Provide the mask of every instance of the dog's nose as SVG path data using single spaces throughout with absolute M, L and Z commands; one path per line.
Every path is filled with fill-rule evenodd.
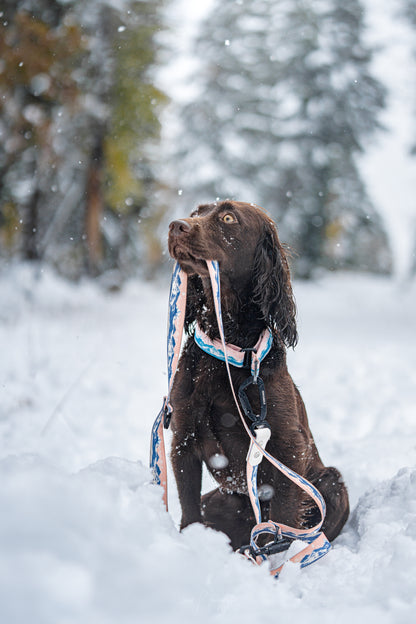
M 174 234 L 178 234 L 182 232 L 187 233 L 191 231 L 191 227 L 189 223 L 187 221 L 183 220 L 176 220 L 172 222 L 171 221 L 169 228 L 170 232 Z

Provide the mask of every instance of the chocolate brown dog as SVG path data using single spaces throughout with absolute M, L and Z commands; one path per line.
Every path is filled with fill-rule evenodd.
M 197 521 L 228 534 L 233 549 L 248 543 L 251 529 L 255 522 L 247 491 L 245 471 L 249 441 L 234 404 L 224 363 L 205 353 L 193 339 L 195 320 L 211 340 L 219 336 L 206 260 L 219 261 L 221 281 L 221 301 L 226 341 L 243 349 L 253 347 L 264 329 L 269 328 L 273 336 L 273 346 L 261 365 L 260 374 L 265 384 L 267 403 L 267 417 L 272 433 L 267 448 L 268 452 L 314 484 L 325 499 L 327 511 L 322 530 L 331 541 L 339 534 L 349 514 L 348 494 L 340 473 L 334 467 L 325 467 L 320 458 L 310 431 L 303 401 L 287 370 L 285 348 L 295 346 L 297 339 L 294 302 L 287 259 L 278 237 L 275 225 L 262 209 L 243 202 L 226 201 L 200 206 L 190 217 L 171 222 L 169 234 L 169 251 L 188 275 L 188 297 L 185 324 L 189 337 L 182 353 L 171 394 L 173 439 L 171 455 L 182 511 L 181 529 Z M 319 522 L 320 516 L 315 502 L 264 459 L 259 468 L 258 479 L 263 520 L 268 518 L 297 528 L 308 528 Z M 201 478 L 203 461 L 220 486 L 201 497 Z M 236 389 L 251 374 L 247 370 L 231 367 L 233 383 Z M 246 392 L 255 412 L 259 407 L 258 392 L 251 386 Z

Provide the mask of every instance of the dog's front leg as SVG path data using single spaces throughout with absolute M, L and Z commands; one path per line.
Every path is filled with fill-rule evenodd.
M 172 442 L 171 459 L 173 469 L 175 476 L 179 498 L 182 510 L 182 517 L 180 526 L 181 530 L 190 524 L 197 522 L 202 522 L 201 509 L 201 491 L 202 469 L 202 460 L 198 455 L 195 445 L 190 439 L 184 439 L 174 434 Z

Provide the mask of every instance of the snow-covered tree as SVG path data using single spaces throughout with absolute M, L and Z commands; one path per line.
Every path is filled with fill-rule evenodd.
M 7 1 L 2 6 L 2 35 L 0 39 L 0 160 L 0 201 L 2 209 L 4 236 L 10 245 L 21 235 L 24 256 L 30 260 L 40 255 L 37 243 L 42 222 L 41 208 L 53 182 L 58 156 L 53 144 L 53 119 L 58 109 L 66 103 L 67 108 L 73 105 L 79 93 L 75 79 L 71 74 L 73 58 L 80 56 L 82 50 L 80 29 L 70 24 L 59 24 L 63 9 L 58 3 L 42 0 L 37 4 L 37 14 L 30 13 L 30 2 L 19 2 Z
M 1 208 L 0 235 L 11 253 L 19 248 L 27 258 L 46 257 L 69 273 L 78 274 L 86 269 L 95 274 L 108 267 L 123 267 L 137 261 L 140 243 L 138 222 L 143 211 L 154 209 L 156 146 L 160 131 L 159 112 L 167 97 L 153 85 L 153 71 L 157 61 L 158 45 L 156 36 L 161 27 L 161 9 L 163 0 L 92 0 L 86 3 L 81 0 L 5 0 L 2 15 L 3 36 L 0 41 L 0 130 L 2 137 L 0 152 L 0 204 Z
M 363 43 L 363 9 L 360 1 L 324 0 L 238 0 L 234 2 L 217 2 L 203 27 L 195 48 L 200 61 L 195 77 L 196 96 L 182 111 L 183 126 L 177 158 L 180 164 L 181 186 L 192 202 L 227 196 L 237 197 L 261 204 L 277 218 L 283 236 L 297 252 L 297 272 L 308 276 L 315 266 L 363 266 L 375 270 L 385 270 L 389 263 L 386 239 L 379 220 L 367 196 L 356 165 L 356 155 L 363 150 L 366 139 L 377 126 L 377 115 L 384 103 L 384 89 L 370 74 L 371 51 Z
M 403 0 L 404 4 L 404 9 L 403 13 L 405 18 L 409 21 L 412 27 L 416 30 L 416 0 Z M 413 154 L 416 155 L 416 137 L 413 142 L 412 151 Z M 416 61 L 416 42 L 413 49 L 413 56 Z
M 402 9 L 402 15 L 410 24 L 416 34 L 416 0 L 403 0 Z M 413 243 L 411 253 L 409 275 L 413 278 L 416 274 L 416 218 L 412 224 Z M 415 130 L 411 139 L 410 150 L 412 155 L 416 157 L 416 103 L 415 105 L 413 118 L 415 121 L 414 126 Z M 416 63 L 416 40 L 413 46 L 412 53 L 414 62 Z M 413 78 L 415 74 L 415 65 L 413 65 Z

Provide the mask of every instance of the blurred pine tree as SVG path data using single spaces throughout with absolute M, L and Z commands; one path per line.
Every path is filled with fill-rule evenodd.
M 5 2 L 2 20 L 3 35 L 0 39 L 0 130 L 2 138 L 0 146 L 0 201 L 3 218 L 1 229 L 2 242 L 12 251 L 16 249 L 19 238 L 24 258 L 35 259 L 39 257 L 40 251 L 38 246 L 39 234 L 45 214 L 41 214 L 41 208 L 49 191 L 48 182 L 51 173 L 58 165 L 58 157 L 54 147 L 52 127 L 54 111 L 62 105 L 73 106 L 78 94 L 78 87 L 71 74 L 73 61 L 82 54 L 80 29 L 72 24 L 60 24 L 61 7 L 57 2 L 44 1 L 38 2 L 38 13 L 34 14 L 25 10 L 30 2 Z M 40 16 L 46 13 L 47 21 Z
M 416 0 L 403 0 L 403 15 L 409 22 L 414 29 L 416 29 Z M 413 141 L 412 149 L 412 153 L 416 156 L 416 137 Z M 416 43 L 413 48 L 413 54 L 416 61 Z M 416 129 L 415 134 L 416 136 Z
M 378 127 L 377 116 L 384 104 L 384 89 L 370 74 L 371 51 L 363 43 L 363 8 L 360 1 L 326 0 L 240 0 L 232 3 L 216 2 L 204 25 L 196 47 L 196 54 L 201 60 L 195 75 L 195 97 L 182 111 L 183 128 L 177 159 L 181 164 L 180 183 L 184 196 L 195 202 L 230 196 L 259 203 L 271 212 L 278 222 L 282 236 L 296 252 L 294 263 L 298 274 L 307 277 L 317 268 L 357 267 L 375 271 L 387 271 L 390 267 L 388 244 L 379 217 L 370 203 L 356 165 L 356 155 L 362 151 L 366 138 Z
M 43 257 L 55 264 L 65 273 L 74 277 L 85 271 L 95 275 L 109 268 L 117 268 L 126 273 L 137 267 L 147 231 L 139 225 L 141 212 L 159 212 L 154 197 L 156 185 L 155 167 L 160 129 L 159 115 L 167 97 L 153 85 L 153 72 L 159 49 L 157 35 L 161 28 L 161 10 L 164 0 L 123 0 L 116 4 L 98 0 L 86 3 L 81 0 L 5 0 L 2 18 L 3 35 L 0 40 L 0 130 L 3 139 L 0 151 L 0 240 L 3 244 L 3 253 L 13 254 L 20 250 L 28 259 Z
M 405 18 L 409 21 L 412 27 L 416 30 L 416 0 L 404 0 L 404 14 Z M 416 274 L 416 217 L 413 223 L 414 239 L 412 253 L 412 257 L 410 263 L 410 274 L 413 278 Z M 416 156 L 416 122 L 415 127 L 414 137 L 412 141 L 411 152 L 413 156 Z M 413 57 L 416 62 L 416 42 L 413 48 Z M 416 118 L 416 105 L 415 107 L 415 120 Z

